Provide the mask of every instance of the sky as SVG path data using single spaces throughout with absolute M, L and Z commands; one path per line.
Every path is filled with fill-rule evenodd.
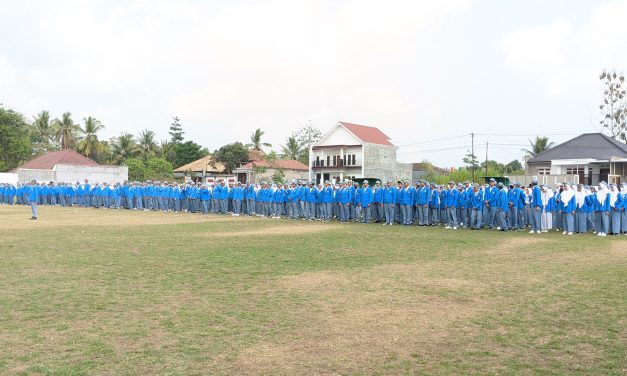
M 604 68 L 623 72 L 627 64 L 627 0 L 598 1 L 592 0 L 441 0 L 435 1 L 307 0 L 231 1 L 99 0 L 18 1 L 0 0 L 0 102 L 32 119 L 40 111 L 49 110 L 54 118 L 69 110 L 77 123 L 91 115 L 105 124 L 101 139 L 152 129 L 159 140 L 167 139 L 172 116 L 180 117 L 186 138 L 213 150 L 233 141 L 247 142 L 256 127 L 266 132 L 265 139 L 278 150 L 292 132 L 309 123 L 325 132 L 338 121 L 377 126 L 398 146 L 398 160 L 405 162 L 430 161 L 441 167 L 459 166 L 471 145 L 471 132 L 475 135 L 475 155 L 484 160 L 488 143 L 488 158 L 504 162 L 523 158 L 522 148 L 537 134 L 559 143 L 584 132 L 597 132 L 603 86 L 598 77 Z

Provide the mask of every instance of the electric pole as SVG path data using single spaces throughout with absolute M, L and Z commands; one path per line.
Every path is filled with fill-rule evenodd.
M 486 151 L 485 168 L 485 175 L 487 178 L 488 174 L 488 141 L 486 141 Z

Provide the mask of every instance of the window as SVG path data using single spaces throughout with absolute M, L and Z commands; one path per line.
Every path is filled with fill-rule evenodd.
M 550 173 L 550 168 L 539 168 L 538 171 L 538 175 L 549 175 Z
M 566 170 L 566 174 L 569 175 L 577 175 L 584 174 L 585 170 L 584 168 L 567 168 Z
M 334 166 L 337 165 L 337 160 L 335 154 L 333 157 L 333 164 Z
M 315 166 L 320 166 L 320 158 L 321 157 L 317 156 L 316 155 Z
M 331 166 L 330 160 L 330 156 L 327 156 L 326 162 L 327 160 L 327 166 Z
M 356 159 L 355 154 L 352 154 L 352 163 L 350 164 L 355 165 L 356 163 Z

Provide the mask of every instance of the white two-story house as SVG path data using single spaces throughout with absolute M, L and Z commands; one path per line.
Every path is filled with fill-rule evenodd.
M 311 146 L 309 164 L 309 174 L 310 180 L 314 180 L 318 183 L 328 180 L 337 182 L 355 178 L 371 178 L 378 179 L 385 183 L 386 181 L 411 180 L 412 168 L 410 164 L 398 163 L 396 159 L 397 147 L 390 142 L 390 138 L 377 128 L 344 122 L 339 122 L 330 129 L 318 142 Z

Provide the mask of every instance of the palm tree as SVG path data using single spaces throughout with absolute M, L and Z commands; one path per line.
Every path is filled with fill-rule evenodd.
M 49 111 L 44 110 L 39 113 L 35 118 L 33 125 L 34 131 L 36 135 L 38 141 L 42 143 L 52 144 L 54 140 L 53 128 L 51 122 Z
M 111 147 L 112 151 L 113 159 L 115 163 L 120 163 L 124 161 L 129 158 L 137 156 L 140 151 L 137 146 L 132 135 L 127 133 L 122 133 L 120 136 L 112 139 Z
M 147 129 L 140 132 L 139 136 L 137 137 L 137 141 L 141 156 L 145 161 L 156 154 L 157 148 L 157 144 L 155 140 L 155 133 Z
M 303 144 L 298 141 L 295 137 L 292 136 L 287 138 L 287 141 L 285 145 L 281 146 L 282 150 L 282 157 L 285 159 L 297 160 L 301 154 L 303 150 Z
M 253 150 L 262 151 L 262 147 L 271 147 L 273 146 L 269 143 L 263 143 L 261 140 L 262 136 L 266 133 L 260 129 L 256 129 L 256 130 L 251 136 L 251 143 L 247 144 L 246 147 Z
M 548 137 L 542 137 L 536 136 L 535 141 L 529 140 L 530 145 L 531 149 L 522 149 L 528 156 L 533 157 L 549 149 L 554 146 L 554 142 L 549 142 Z
M 97 133 L 106 127 L 98 120 L 92 117 L 83 118 L 84 127 L 78 127 L 83 135 L 83 137 L 77 145 L 77 151 L 82 154 L 93 159 L 97 158 L 99 153 L 102 152 L 102 145 L 98 138 Z
M 157 153 L 159 157 L 165 159 L 171 163 L 173 163 L 175 159 L 175 155 L 174 146 L 175 146 L 171 141 L 167 140 L 163 140 L 160 142 L 160 146 Z
M 80 131 L 80 127 L 75 124 L 71 118 L 71 112 L 67 112 L 63 113 L 61 119 L 55 119 L 53 123 L 54 125 L 54 133 L 55 139 L 61 143 L 61 149 L 69 149 L 73 147 L 76 143 L 77 135 Z

